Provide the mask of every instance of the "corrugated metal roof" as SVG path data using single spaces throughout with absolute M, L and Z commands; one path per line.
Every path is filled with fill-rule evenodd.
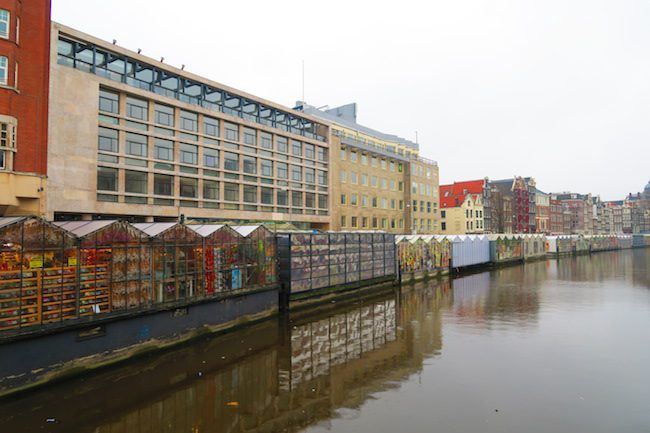
M 27 217 L 0 217 L 0 228 L 11 225 L 13 224 L 21 221 L 27 219 Z
M 151 237 L 155 237 L 170 229 L 180 223 L 174 222 L 157 222 L 155 223 L 137 223 L 131 224 L 136 228 L 140 230 L 146 234 Z
M 87 236 L 93 233 L 117 222 L 117 220 L 95 220 L 93 221 L 72 221 L 54 222 L 55 225 L 69 232 L 78 237 L 82 237 Z
M 261 227 L 267 230 L 265 226 L 261 224 L 257 224 L 259 225 L 244 225 L 236 226 L 232 227 L 235 231 L 242 235 L 242 236 L 247 237 L 256 230 L 260 228 Z
M 228 227 L 227 225 L 221 224 L 204 224 L 198 225 L 192 224 L 188 224 L 187 227 L 203 237 L 207 237 L 211 235 L 224 227 Z

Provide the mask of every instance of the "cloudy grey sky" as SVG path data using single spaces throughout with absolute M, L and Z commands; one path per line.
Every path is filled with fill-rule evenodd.
M 305 96 L 308 103 L 318 106 L 358 102 L 358 121 L 364 125 L 415 140 L 417 130 L 422 155 L 439 161 L 442 183 L 481 177 L 502 178 L 517 174 L 535 176 L 542 191 L 592 192 L 608 200 L 621 198 L 628 192 L 641 190 L 650 177 L 650 0 L 509 0 L 353 1 L 329 0 L 325 2 L 266 0 L 228 1 L 190 0 L 52 0 L 54 20 L 134 50 L 142 47 L 143 53 L 171 64 L 231 86 L 291 107 L 302 96 L 301 61 L 305 61 Z

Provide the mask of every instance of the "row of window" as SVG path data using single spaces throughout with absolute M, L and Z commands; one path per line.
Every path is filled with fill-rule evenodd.
M 178 127 L 180 137 L 187 140 L 199 141 L 199 134 L 203 134 L 202 141 L 206 144 L 220 145 L 214 138 L 220 138 L 250 146 L 258 146 L 262 149 L 275 151 L 311 160 L 317 160 L 323 163 L 328 162 L 328 148 L 291 139 L 281 136 L 223 121 L 207 116 L 201 116 L 196 113 L 154 102 L 151 114 L 149 101 L 127 95 L 125 103 L 126 118 L 149 123 L 153 113 L 153 123 L 164 128 L 156 127 L 154 131 L 159 134 L 171 136 L 175 135 L 173 130 L 169 129 Z M 106 89 L 100 89 L 99 102 L 99 110 L 103 113 L 120 115 L 120 94 Z M 147 125 L 130 122 L 127 126 L 142 129 L 148 129 Z M 111 119 L 102 118 L 110 123 Z
M 355 193 L 350 194 L 341 194 L 340 199 L 340 204 L 344 205 L 368 207 L 387 209 L 394 209 L 404 210 L 404 201 L 400 200 L 374 197 L 370 197 L 366 195 L 359 195 Z
M 107 50 L 89 43 L 80 42 L 61 36 L 58 42 L 58 63 L 67 66 L 86 71 L 130 86 L 149 91 L 187 103 L 199 106 L 205 109 L 224 113 L 295 134 L 326 142 L 327 127 L 300 116 L 274 108 L 240 96 L 178 75 L 168 71 Z
M 404 185 L 402 181 L 397 182 L 393 179 L 379 178 L 373 175 L 369 176 L 365 173 L 361 173 L 359 176 L 357 172 L 350 171 L 349 176 L 349 180 L 351 184 L 359 184 L 363 186 L 379 187 L 382 189 L 389 189 L 395 191 L 404 191 Z M 340 182 L 345 183 L 348 181 L 348 173 L 342 169 L 339 173 Z
M 340 216 L 340 222 L 341 228 L 367 228 L 387 230 L 390 229 L 404 229 L 404 219 L 393 219 L 373 217 L 365 217 L 349 216 L 349 220 L 347 216 Z
M 419 201 L 419 208 L 418 205 L 418 201 L 413 199 L 412 204 L 412 208 L 413 212 L 432 213 L 437 214 L 437 203 L 428 201 L 426 203 L 426 208 L 425 206 L 425 202 L 423 201 Z
M 269 177 L 275 176 L 280 179 L 290 179 L 296 182 L 303 182 L 327 186 L 328 182 L 327 171 L 235 153 L 186 143 L 181 143 L 155 137 L 150 141 L 154 144 L 152 150 L 148 136 L 134 133 L 126 132 L 124 155 L 140 158 L 147 158 L 151 157 L 160 162 L 155 164 L 158 169 L 174 171 L 175 167 L 174 162 L 189 165 L 198 166 L 200 160 L 203 167 L 214 170 L 241 171 L 245 174 L 259 175 Z M 119 159 L 118 155 L 110 155 L 120 153 L 119 136 L 119 130 L 99 126 L 98 142 L 99 160 L 103 162 L 118 163 Z M 128 159 L 127 164 L 141 166 L 147 161 Z
M 436 187 L 431 185 L 416 182 L 412 182 L 411 190 L 412 194 L 416 194 L 430 196 L 434 197 L 434 198 L 438 196 L 438 192 Z
M 345 148 L 341 148 L 340 153 L 340 159 L 344 160 L 348 159 L 348 153 L 350 162 L 355 163 L 359 162 L 363 165 L 367 165 L 370 160 L 370 166 L 377 168 L 379 164 L 383 170 L 387 169 L 392 172 L 398 171 L 399 173 L 403 172 L 403 163 L 385 159 L 374 156 L 368 157 L 367 153 L 358 152 L 355 150 L 348 150 Z
M 332 132 L 335 136 L 344 137 L 360 144 L 376 148 L 391 153 L 401 155 L 409 157 L 416 154 L 408 151 L 405 152 L 402 148 L 395 145 L 385 144 L 378 142 L 373 141 L 375 140 L 365 138 L 356 134 L 335 129 L 333 129 Z
M 328 195 L 297 191 L 292 191 L 232 183 L 215 181 L 204 179 L 200 183 L 198 178 L 177 177 L 156 173 L 151 174 L 146 172 L 130 170 L 124 170 L 124 187 L 120 190 L 119 179 L 119 170 L 115 168 L 99 166 L 97 170 L 97 190 L 103 193 L 109 192 L 145 195 L 149 194 L 149 184 L 153 179 L 153 195 L 163 197 L 173 197 L 178 196 L 182 199 L 198 199 L 214 201 L 240 202 L 265 205 L 289 206 L 289 199 L 291 199 L 291 206 L 324 209 L 328 209 Z M 130 196 L 126 203 L 148 204 L 147 196 Z M 103 194 L 105 201 L 117 201 L 117 196 Z M 163 199 L 159 202 L 153 204 L 168 204 L 173 200 Z

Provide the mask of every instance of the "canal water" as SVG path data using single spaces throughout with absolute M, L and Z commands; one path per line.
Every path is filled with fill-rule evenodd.
M 139 359 L 120 366 L 42 388 L 29 394 L 0 400 L 0 432 L 192 433 L 209 432 L 368 432 L 590 432 L 650 432 L 650 249 L 605 253 L 538 262 L 386 291 L 371 298 L 335 303 L 286 315 L 251 327 Z

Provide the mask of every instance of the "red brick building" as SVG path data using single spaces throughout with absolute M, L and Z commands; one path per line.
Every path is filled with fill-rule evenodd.
M 0 215 L 40 214 L 44 195 L 47 160 L 48 111 L 50 44 L 50 0 L 0 0 Z

